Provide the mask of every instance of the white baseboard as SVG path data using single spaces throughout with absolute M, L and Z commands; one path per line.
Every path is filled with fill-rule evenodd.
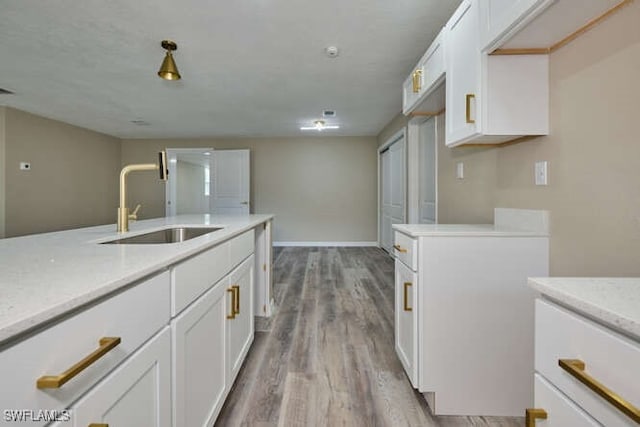
M 274 241 L 272 246 L 279 247 L 377 247 L 378 243 L 374 241 L 346 242 L 319 242 L 297 241 L 290 242 L 282 241 L 278 242 Z

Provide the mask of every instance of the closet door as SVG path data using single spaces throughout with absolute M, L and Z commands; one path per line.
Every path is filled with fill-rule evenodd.
M 405 188 L 406 174 L 405 170 L 406 166 L 405 137 L 403 131 L 401 134 L 392 139 L 380 153 L 380 186 L 381 190 L 380 223 L 380 244 L 383 249 L 390 253 L 392 252 L 393 238 L 392 224 L 406 223 L 406 193 Z
M 419 161 L 418 165 L 419 169 L 419 223 L 432 224 L 437 222 L 436 211 L 436 167 L 437 163 L 436 148 L 436 121 L 438 118 L 432 117 L 419 125 Z

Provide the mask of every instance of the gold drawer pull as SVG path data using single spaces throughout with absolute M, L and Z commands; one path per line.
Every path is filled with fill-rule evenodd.
M 407 253 L 407 249 L 402 248 L 399 244 L 394 244 L 393 247 L 399 252 L 403 253 Z
M 234 310 L 236 315 L 239 314 L 240 314 L 240 287 L 239 285 L 235 285 L 231 287 L 234 289 L 236 297 L 235 298 Z
M 466 123 L 473 124 L 475 123 L 475 119 L 471 119 L 471 99 L 475 99 L 475 94 L 466 94 Z
M 56 376 L 43 376 L 37 379 L 37 388 L 42 389 L 59 388 L 95 362 L 122 342 L 120 337 L 104 337 L 99 340 L 99 348 L 83 359 L 61 374 Z
M 560 367 L 585 385 L 594 392 L 603 398 L 615 407 L 634 421 L 640 424 L 640 410 L 624 399 L 619 395 L 611 390 L 589 375 L 585 371 L 585 363 L 577 359 L 559 359 L 558 363 Z
M 409 307 L 408 302 L 408 288 L 413 285 L 412 284 L 411 282 L 404 282 L 404 311 L 412 312 L 412 307 Z
M 227 319 L 235 319 L 236 311 L 235 313 L 236 301 L 236 293 L 234 287 L 227 289 L 227 293 L 231 293 L 231 313 L 226 316 Z
M 544 409 L 532 408 L 527 408 L 525 412 L 525 427 L 535 427 L 537 419 L 547 419 L 547 413 Z
M 109 427 L 109 424 L 103 423 L 92 423 L 91 425 L 90 423 L 88 427 Z
M 423 71 L 419 69 L 414 71 L 412 76 L 413 80 L 412 79 L 413 89 L 413 93 L 419 93 L 421 89 L 421 81 L 422 73 Z

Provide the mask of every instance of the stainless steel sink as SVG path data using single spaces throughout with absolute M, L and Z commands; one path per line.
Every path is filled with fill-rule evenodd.
M 123 238 L 105 242 L 101 244 L 157 244 L 176 243 L 181 242 L 195 238 L 211 232 L 217 231 L 223 229 L 220 227 L 176 227 L 147 233 L 130 237 Z

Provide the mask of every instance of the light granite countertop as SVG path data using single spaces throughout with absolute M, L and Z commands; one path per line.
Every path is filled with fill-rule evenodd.
M 432 236 L 454 236 L 477 237 L 547 237 L 548 233 L 541 231 L 522 230 L 498 226 L 490 224 L 394 224 L 393 229 L 413 237 Z
M 153 273 L 161 271 L 171 265 L 254 227 L 273 218 L 273 215 L 249 215 L 227 216 L 201 215 L 184 215 L 173 217 L 131 222 L 129 233 L 117 234 L 115 224 L 13 238 L 0 239 L 0 345 L 20 334 L 79 307 L 83 306 Z M 171 227 L 169 226 L 219 226 L 223 229 L 184 242 L 167 244 L 123 245 L 110 244 L 102 245 L 98 243 Z
M 553 277 L 551 278 L 528 278 L 529 285 L 546 297 L 611 327 L 640 342 L 640 278 L 575 278 Z
M 393 229 L 412 237 L 433 236 L 488 237 L 549 237 L 549 212 L 544 210 L 535 210 L 504 208 L 494 208 L 494 224 L 393 224 Z

